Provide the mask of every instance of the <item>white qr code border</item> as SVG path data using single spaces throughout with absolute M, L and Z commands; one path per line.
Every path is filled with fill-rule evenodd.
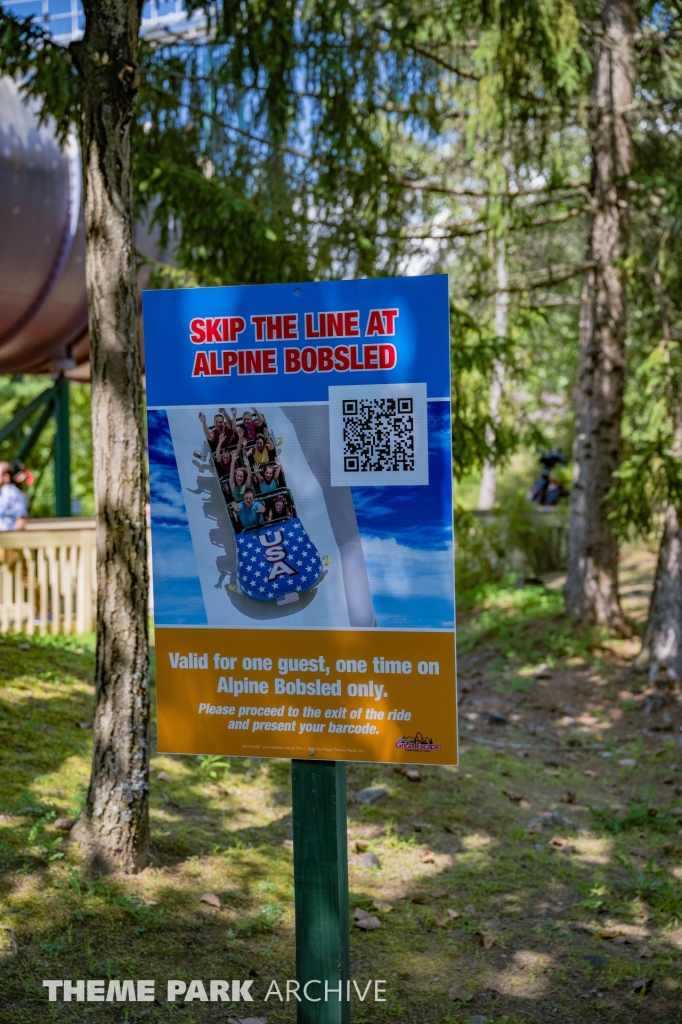
M 329 386 L 330 464 L 332 486 L 425 486 L 429 484 L 428 463 L 428 416 L 426 383 Z M 386 435 L 386 421 L 391 418 L 376 403 L 392 399 L 397 407 L 390 414 L 401 430 Z M 407 446 L 401 444 L 401 431 L 410 430 Z M 357 442 L 366 445 L 361 452 L 357 452 Z M 358 418 L 358 427 L 353 422 L 353 418 Z M 379 433 L 372 433 L 375 425 Z M 379 438 L 379 445 L 374 440 L 374 436 Z

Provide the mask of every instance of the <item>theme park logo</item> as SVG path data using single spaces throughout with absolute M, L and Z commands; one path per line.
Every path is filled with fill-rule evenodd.
M 297 570 L 290 565 L 285 560 L 287 557 L 287 550 L 282 544 L 283 536 L 282 531 L 278 530 L 271 534 L 266 533 L 258 535 L 260 543 L 265 549 L 265 558 L 270 565 L 270 573 L 269 571 L 268 582 L 281 575 L 298 575 Z
M 438 751 L 441 749 L 441 745 L 433 742 L 431 738 L 424 737 L 420 732 L 417 732 L 414 737 L 404 737 L 398 740 L 395 744 L 396 748 L 407 751 L 427 752 Z

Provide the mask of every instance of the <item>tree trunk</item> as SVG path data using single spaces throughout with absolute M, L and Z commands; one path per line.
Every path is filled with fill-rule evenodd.
M 670 499 L 664 517 L 664 525 L 659 548 L 655 580 L 642 647 L 637 660 L 639 664 L 648 665 L 650 682 L 676 682 L 682 679 L 682 524 L 678 508 Z M 682 372 L 678 381 L 677 402 L 673 417 L 673 434 L 672 455 L 682 463 Z M 669 338 L 669 327 L 664 303 L 662 301 L 664 338 Z
M 638 660 L 649 665 L 649 677 L 651 682 L 656 682 L 663 675 L 671 682 L 682 679 L 682 535 L 678 513 L 672 502 L 666 509 L 663 532 L 660 543 L 654 586 L 642 648 Z
M 92 861 L 105 869 L 120 867 L 129 872 L 139 870 L 148 862 L 149 714 L 148 648 L 148 582 L 145 511 L 146 487 L 142 422 L 142 390 L 136 285 L 130 128 L 137 87 L 136 57 L 142 0 L 84 0 L 86 24 L 83 41 L 72 44 L 73 58 L 80 75 L 82 103 L 81 141 L 82 145 L 87 249 L 86 262 L 91 355 L 95 499 L 97 523 L 97 604 L 96 701 L 92 771 L 86 809 L 79 824 L 77 838 L 84 844 Z
M 601 624 L 618 636 L 631 633 L 621 611 L 618 593 L 618 545 L 607 517 L 606 496 L 613 484 L 620 456 L 624 379 L 624 355 L 626 320 L 625 285 L 622 265 L 628 242 L 627 180 L 632 164 L 631 137 L 627 121 L 634 94 L 634 35 L 638 27 L 633 0 L 605 0 L 602 6 L 604 33 L 598 44 L 592 102 L 592 205 L 588 229 L 587 262 L 593 264 L 584 279 L 580 324 L 580 363 L 576 402 L 576 433 L 573 452 L 574 470 L 569 543 L 569 562 L 565 592 L 567 613 L 587 624 Z
M 505 243 L 502 239 L 499 243 L 496 264 L 495 331 L 497 338 L 505 338 L 508 331 L 509 305 L 509 285 Z M 496 467 L 494 461 L 486 460 L 483 467 L 477 507 L 481 511 L 493 509 L 496 499 Z M 489 405 L 491 421 L 496 422 L 499 416 L 499 409 L 504 383 L 504 365 L 497 359 L 493 366 Z M 495 438 L 493 428 L 489 425 L 486 432 L 486 441 L 491 446 Z

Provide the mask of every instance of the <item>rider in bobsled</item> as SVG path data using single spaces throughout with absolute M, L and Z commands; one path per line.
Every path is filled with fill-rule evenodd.
M 293 496 L 286 485 L 285 475 L 273 444 L 269 441 L 264 417 L 259 413 L 250 417 L 251 430 L 249 439 L 232 411 L 238 439 L 231 449 L 230 483 L 223 477 L 221 488 L 235 536 L 237 555 L 237 585 L 243 593 L 256 601 L 290 603 L 317 584 L 323 574 L 323 563 L 318 551 L 297 515 Z M 264 451 L 270 452 L 271 462 L 264 464 L 261 457 Z M 259 438 L 265 438 L 265 444 L 259 442 Z M 224 450 L 218 457 L 225 458 Z

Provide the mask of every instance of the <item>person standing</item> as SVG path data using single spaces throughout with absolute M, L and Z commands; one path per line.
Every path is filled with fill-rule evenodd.
M 2 461 L 0 465 L 0 531 L 14 531 L 26 529 L 28 515 L 28 506 L 26 497 L 13 482 L 11 467 L 8 462 Z

